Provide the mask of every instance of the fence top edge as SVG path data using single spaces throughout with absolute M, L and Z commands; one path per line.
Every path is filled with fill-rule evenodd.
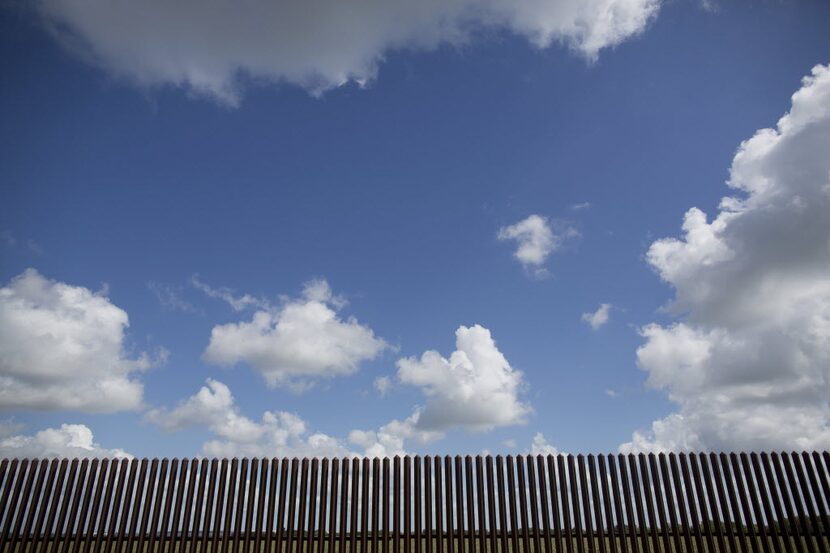
M 315 461 L 339 461 L 343 463 L 366 461 L 403 461 L 428 462 L 439 459 L 463 461 L 470 460 L 514 460 L 556 458 L 572 458 L 579 461 L 614 458 L 621 459 L 632 459 L 716 456 L 724 458 L 761 456 L 818 457 L 830 455 L 827 450 L 777 450 L 742 451 L 697 451 L 617 453 L 571 453 L 543 454 L 539 453 L 509 454 L 472 454 L 460 455 L 420 454 L 385 456 L 367 456 L 359 455 L 339 457 L 335 456 L 322 456 L 294 457 L 281 456 L 267 457 L 148 457 L 110 456 L 69 457 L 57 456 L 35 457 L 0 457 L 0 462 L 9 465 L 13 463 L 31 465 L 36 463 L 51 462 L 99 464 L 125 462 L 138 462 L 147 464 L 170 463 L 228 463 L 243 464 L 275 462 L 288 463 L 309 463 Z

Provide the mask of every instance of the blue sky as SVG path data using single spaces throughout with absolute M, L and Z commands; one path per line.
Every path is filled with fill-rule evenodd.
M 806 248 L 814 234 L 778 233 L 772 220 L 768 232 L 788 239 L 785 248 L 806 252 L 797 262 L 814 268 L 815 328 L 787 319 L 757 335 L 752 322 L 714 320 L 690 283 L 724 282 L 696 271 L 688 280 L 647 252 L 662 237 L 682 237 L 683 215 L 694 206 L 715 218 L 721 197 L 736 194 L 725 185 L 739 145 L 795 108 L 791 95 L 801 89 L 821 91 L 827 78 L 801 83 L 816 65 L 830 63 L 830 6 L 823 2 L 720 2 L 713 10 L 691 1 L 653 3 L 643 25 L 609 39 L 594 61 L 579 38 L 555 35 L 550 44 L 533 44 L 517 22 L 474 29 L 464 41 L 439 40 L 425 48 L 415 39 L 376 47 L 374 71 L 366 84 L 326 82 L 322 91 L 301 85 L 276 62 L 263 74 L 241 71 L 229 96 L 153 70 L 153 61 L 107 57 L 114 42 L 98 41 L 95 26 L 109 26 L 105 19 L 65 14 L 57 1 L 32 10 L 10 4 L 0 10 L 0 220 L 0 279 L 7 295 L 0 352 L 3 398 L 14 396 L 18 379 L 38 390 L 41 367 L 20 367 L 17 332 L 39 333 L 38 325 L 20 326 L 12 283 L 30 267 L 49 281 L 87 289 L 129 315 L 115 358 L 134 361 L 146 352 L 146 368 L 129 370 L 129 379 L 144 386 L 138 403 L 97 409 L 92 403 L 2 401 L 6 454 L 22 443 L 39 453 L 38 431 L 84 424 L 95 436 L 82 447 L 124 450 L 135 455 L 182 456 L 216 451 L 294 453 L 258 438 L 239 449 L 232 438 L 218 450 L 203 445 L 223 433 L 175 408 L 214 378 L 234 395 L 236 414 L 258 423 L 263 411 L 294 413 L 306 422 L 306 437 L 320 431 L 350 451 L 362 452 L 363 443 L 348 438 L 352 430 L 376 430 L 454 392 L 405 381 L 396 362 L 433 350 L 449 359 L 459 326 L 487 328 L 507 362 L 517 390 L 501 390 L 529 412 L 470 424 L 449 421 L 438 437 L 417 436 L 432 429 L 415 422 L 405 440 L 405 450 L 433 453 L 530 450 L 534 443 L 570 452 L 613 451 L 675 412 L 686 418 L 689 440 L 663 443 L 658 432 L 636 447 L 716 449 L 733 438 L 722 428 L 736 413 L 726 408 L 719 422 L 695 422 L 700 398 L 731 396 L 678 384 L 690 372 L 701 370 L 709 383 L 735 365 L 714 356 L 707 367 L 681 367 L 636 352 L 658 339 L 642 332 L 647 325 L 689 324 L 702 338 L 724 331 L 749 341 L 759 336 L 812 336 L 830 326 L 827 250 Z M 257 311 L 274 316 L 302 302 L 303 286 L 314 280 L 328 282 L 335 297 L 323 301 L 341 324 L 368 330 L 384 344 L 332 376 L 307 376 L 308 390 L 268 386 L 251 353 L 229 368 L 204 355 L 217 326 L 250 322 Z M 825 445 L 830 338 L 820 334 L 804 367 L 783 360 L 746 378 L 754 383 L 796 382 L 802 369 L 821 381 L 810 411 L 792 415 L 818 421 L 791 441 L 758 429 L 738 445 L 772 447 Z M 499 238 L 499 231 L 533 215 L 543 218 L 556 243 L 537 265 L 516 259 L 516 241 Z M 722 238 L 740 256 L 697 259 L 702 268 L 753 256 L 755 242 L 735 233 Z M 826 132 L 804 137 L 815 156 L 808 161 L 820 176 L 830 158 Z M 239 311 L 194 285 L 194 277 L 213 291 L 224 287 L 257 300 Z M 830 212 L 820 207 L 802 223 L 824 240 Z M 767 392 L 751 409 L 791 409 L 793 403 Z M 594 330 L 582 317 L 609 303 L 609 319 Z M 56 382 L 83 381 L 65 368 L 43 368 Z M 215 49 L 204 52 L 182 64 L 207 68 Z M 812 118 L 826 125 L 825 96 L 818 96 Z M 778 274 L 777 266 L 759 264 L 752 275 Z M 797 306 L 800 296 L 783 294 L 779 307 Z M 373 384 L 387 376 L 392 387 L 381 396 Z M 49 308 L 46 300 L 29 305 L 30 312 Z M 761 197 L 749 184 L 738 195 Z M 321 58 L 342 47 L 321 45 Z M 668 341 L 667 349 L 684 352 L 683 344 Z M 316 65 L 313 52 L 296 63 Z M 673 312 L 664 309 L 675 297 L 681 306 Z

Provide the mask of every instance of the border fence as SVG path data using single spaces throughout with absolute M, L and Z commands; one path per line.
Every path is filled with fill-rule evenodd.
M 830 454 L 826 452 L 792 453 L 486 456 L 304 459 L 144 459 L 0 460 L 0 552 L 145 552 L 410 553 L 595 553 L 725 552 L 816 553 L 830 551 L 828 515 Z

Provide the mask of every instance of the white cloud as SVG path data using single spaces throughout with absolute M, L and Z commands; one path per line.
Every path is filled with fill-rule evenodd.
M 646 342 L 637 350 L 638 363 L 648 374 L 648 385 L 666 390 L 679 411 L 653 423 L 651 430 L 638 432 L 621 450 L 702 449 L 826 449 L 830 442 L 830 232 L 830 67 L 816 66 L 793 97 L 791 110 L 779 120 L 776 129 L 762 129 L 741 145 L 734 157 L 728 183 L 737 196 L 722 199 L 718 214 L 710 223 L 702 211 L 690 208 L 683 222 L 684 237 L 658 240 L 648 250 L 647 260 L 676 291 L 670 309 L 686 317 L 672 325 L 647 324 L 641 331 Z
M 417 427 L 420 410 L 416 409 L 412 415 L 403 421 L 395 419 L 380 427 L 377 431 L 369 430 L 354 430 L 350 432 L 349 437 L 350 442 L 363 448 L 366 456 L 373 457 L 381 457 L 407 454 L 405 441 L 409 440 L 424 444 L 434 441 L 443 437 L 443 433 L 422 430 Z
M 582 314 L 581 320 L 591 326 L 592 330 L 597 330 L 606 324 L 609 320 L 611 305 L 603 302 L 595 312 L 587 312 Z
M 545 278 L 550 274 L 543 266 L 550 254 L 560 248 L 566 239 L 578 236 L 579 232 L 569 227 L 564 227 L 561 232 L 554 232 L 548 219 L 542 216 L 534 214 L 512 225 L 501 227 L 497 235 L 498 239 L 502 241 L 510 240 L 516 242 L 518 247 L 514 253 L 514 256 L 528 272 L 538 278 Z
M 525 219 L 514 224 L 500 228 L 498 235 L 499 240 L 512 240 L 517 242 L 518 247 L 514 255 L 523 265 L 541 266 L 558 245 L 556 237 L 552 231 L 545 217 L 533 214 Z
M 125 331 L 129 324 L 127 313 L 111 303 L 103 293 L 94 293 L 86 288 L 46 279 L 33 269 L 28 269 L 0 289 L 0 408 L 7 409 L 79 410 L 93 412 L 107 412 L 136 409 L 142 405 L 143 386 L 133 375 L 151 366 L 152 362 L 145 353 L 133 358 L 125 350 Z M 162 350 L 161 361 L 166 356 Z
M 427 351 L 419 358 L 402 358 L 397 363 L 399 380 L 406 384 L 420 387 L 427 398 L 427 403 L 417 415 L 415 422 L 417 429 L 426 431 L 442 432 L 454 427 L 462 427 L 469 430 L 476 431 L 524 423 L 531 410 L 530 406 L 520 401 L 519 396 L 522 386 L 522 374 L 510 366 L 503 354 L 498 350 L 489 330 L 479 325 L 468 327 L 460 326 L 456 332 L 456 349 L 447 360 L 436 351 Z
M 194 395 L 185 400 L 172 410 L 156 409 L 149 411 L 146 416 L 147 420 L 170 432 L 196 427 L 204 427 L 215 436 L 203 444 L 202 453 L 207 456 L 220 457 L 246 456 L 250 457 L 295 456 L 342 456 L 351 454 L 340 440 L 319 432 L 309 434 L 306 422 L 296 414 L 282 411 L 265 411 L 259 421 L 254 421 L 241 413 L 229 388 L 219 381 L 208 379 L 205 385 Z
M 174 311 L 180 311 L 184 313 L 195 313 L 197 310 L 193 304 L 184 299 L 181 295 L 181 290 L 177 287 L 168 284 L 151 281 L 147 283 L 148 289 L 153 293 L 160 305 L 166 309 Z
M 591 61 L 605 48 L 614 46 L 642 31 L 658 11 L 660 0 L 502 0 L 309 0 L 305 1 L 273 0 L 240 3 L 227 0 L 182 0 L 172 3 L 162 0 L 135 2 L 41 0 L 34 5 L 50 31 L 71 50 L 114 75 L 142 86 L 172 85 L 232 106 L 239 103 L 244 80 L 296 84 L 316 94 L 352 81 L 361 84 L 374 79 L 378 66 L 389 51 L 404 49 L 427 50 L 442 44 L 464 44 L 474 36 L 504 29 L 523 36 L 540 49 L 561 42 Z
M 269 304 L 266 300 L 246 294 L 239 296 L 235 295 L 232 289 L 225 287 L 216 288 L 212 287 L 200 280 L 199 275 L 193 274 L 190 281 L 192 286 L 206 294 L 209 298 L 218 299 L 226 302 L 236 312 L 251 308 L 268 308 Z
M 419 358 L 401 358 L 397 363 L 399 379 L 401 383 L 420 387 L 427 399 L 426 405 L 415 407 L 411 415 L 403 420 L 395 419 L 375 430 L 353 430 L 349 435 L 350 442 L 363 448 L 367 456 L 401 455 L 406 453 L 407 443 L 426 444 L 443 438 L 448 430 L 459 427 L 471 431 L 485 431 L 497 427 L 523 424 L 531 410 L 530 406 L 521 402 L 518 396 L 523 384 L 521 373 L 512 368 L 498 349 L 488 330 L 478 325 L 469 328 L 462 326 L 456 331 L 456 350 L 448 360 L 435 351 L 427 351 Z M 388 377 L 382 377 L 383 383 L 381 387 L 392 384 Z
M 174 431 L 193 426 L 200 425 L 206 426 L 214 433 L 221 437 L 245 442 L 256 441 L 262 437 L 263 431 L 261 426 L 240 414 L 229 388 L 219 381 L 208 379 L 206 385 L 201 388 L 198 393 L 183 402 L 173 410 L 157 409 L 148 412 L 146 418 L 168 431 Z
M 308 426 L 297 414 L 266 411 L 258 422 L 242 414 L 229 388 L 222 383 L 211 379 L 194 395 L 186 399 L 173 409 L 153 409 L 146 414 L 146 419 L 168 431 L 178 431 L 194 427 L 204 427 L 215 436 L 203 444 L 202 454 L 213 456 L 343 456 L 360 455 L 347 447 L 346 442 L 359 447 L 366 456 L 405 455 L 407 442 L 425 444 L 442 438 L 446 430 L 457 426 L 479 431 L 495 427 L 523 423 L 531 407 L 519 402 L 517 397 L 522 375 L 510 367 L 496 347 L 488 330 L 476 325 L 471 328 L 460 327 L 457 333 L 457 350 L 449 360 L 441 358 L 443 366 L 431 364 L 436 352 L 426 352 L 421 359 L 400 359 L 399 376 L 404 383 L 421 386 L 429 399 L 425 407 L 416 407 L 410 416 L 403 420 L 394 419 L 375 430 L 352 430 L 345 441 L 319 432 L 309 435 Z
M 390 391 L 393 386 L 393 380 L 388 376 L 382 376 L 376 378 L 373 383 L 374 388 L 378 392 L 380 396 L 384 396 Z
M 558 449 L 549 443 L 547 441 L 541 432 L 537 432 L 534 436 L 531 445 L 530 454 L 535 455 L 557 455 L 560 453 Z
M 37 432 L 34 436 L 16 435 L 0 439 L 0 457 L 9 458 L 66 458 L 87 457 L 91 458 L 118 457 L 132 457 L 121 449 L 109 449 L 103 448 L 94 440 L 92 431 L 86 426 L 81 424 L 64 424 L 57 428 L 50 428 Z
M 577 203 L 570 206 L 570 209 L 574 211 L 578 211 L 590 209 L 589 208 L 593 205 L 589 202 L 580 202 L 582 203 Z
M 250 321 L 215 326 L 212 330 L 209 344 L 203 355 L 205 361 L 224 366 L 231 366 L 241 362 L 248 363 L 260 371 L 270 387 L 285 386 L 295 390 L 303 390 L 317 380 L 356 373 L 361 362 L 373 359 L 389 346 L 384 340 L 377 338 L 369 327 L 362 325 L 353 317 L 339 318 L 337 311 L 343 304 L 342 299 L 333 295 L 326 280 L 317 280 L 306 284 L 302 297 L 285 301 L 280 307 L 258 310 Z

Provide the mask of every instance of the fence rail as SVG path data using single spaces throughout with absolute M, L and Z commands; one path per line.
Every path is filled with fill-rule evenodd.
M 0 471 L 0 552 L 154 552 L 403 553 L 589 553 L 666 553 L 709 552 L 818 553 L 830 551 L 828 452 L 801 453 L 497 456 L 316 459 L 143 459 L 1 460 Z

